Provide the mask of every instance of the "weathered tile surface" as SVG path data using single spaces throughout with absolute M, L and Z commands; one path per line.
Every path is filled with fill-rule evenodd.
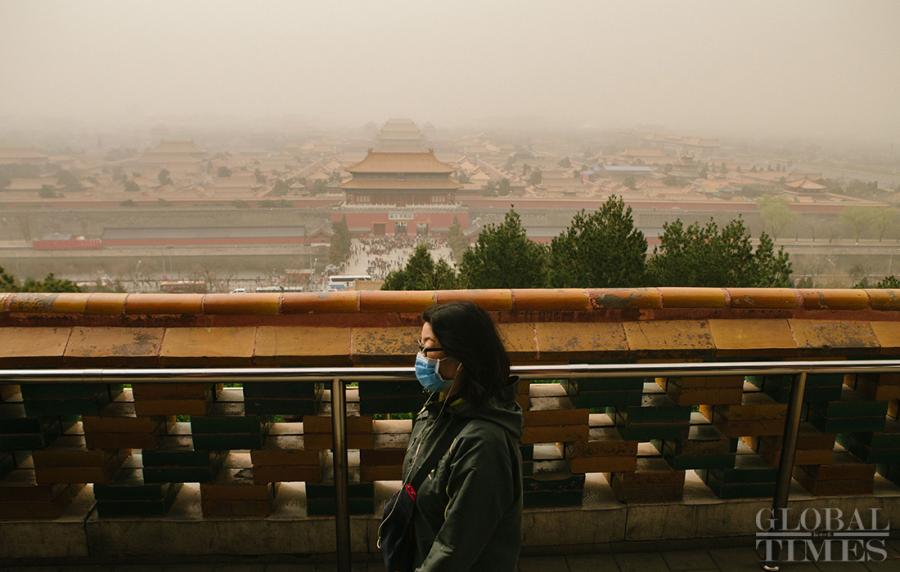
M 624 322 L 624 328 L 630 350 L 638 351 L 669 350 L 710 350 L 715 348 L 707 321 L 685 320 L 662 320 L 656 321 Z

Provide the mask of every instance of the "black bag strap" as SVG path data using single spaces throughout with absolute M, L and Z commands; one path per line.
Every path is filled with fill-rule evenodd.
M 425 460 L 409 481 L 413 488 L 417 491 L 427 475 L 434 469 L 443 455 L 447 452 L 453 441 L 458 435 L 467 423 L 468 419 L 462 418 L 455 418 L 451 423 L 451 428 L 442 435 L 440 439 L 431 450 Z

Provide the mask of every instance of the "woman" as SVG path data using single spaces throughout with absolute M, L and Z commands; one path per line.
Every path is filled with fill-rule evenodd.
M 516 571 L 521 540 L 522 498 L 522 464 L 519 446 L 522 429 L 522 412 L 515 400 L 515 378 L 509 377 L 509 360 L 493 322 L 484 310 L 469 301 L 435 305 L 424 312 L 416 364 L 417 379 L 431 395 L 416 418 L 403 466 L 405 475 L 416 475 L 424 465 L 427 471 L 416 492 L 414 521 L 415 565 L 419 571 L 471 570 Z

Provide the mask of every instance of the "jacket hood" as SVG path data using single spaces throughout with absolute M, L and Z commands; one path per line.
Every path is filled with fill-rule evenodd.
M 519 376 L 511 376 L 508 383 L 497 397 L 493 397 L 482 404 L 475 405 L 460 399 L 450 404 L 455 414 L 465 417 L 484 419 L 500 425 L 514 436 L 517 440 L 521 438 L 523 427 L 523 412 L 516 400 L 516 388 Z

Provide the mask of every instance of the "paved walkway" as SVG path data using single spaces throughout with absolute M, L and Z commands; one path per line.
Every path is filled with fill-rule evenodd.
M 759 572 L 760 568 L 755 551 L 751 548 L 724 548 L 711 550 L 703 550 L 558 556 L 527 556 L 520 560 L 520 572 Z M 10 568 L 0 567 L 0 571 L 43 572 L 96 572 L 100 571 L 125 572 L 322 572 L 334 570 L 334 563 L 232 563 L 111 566 L 76 566 L 54 567 L 39 566 Z M 890 540 L 889 545 L 889 560 L 882 562 L 858 563 L 809 563 L 784 565 L 782 569 L 788 572 L 836 572 L 840 571 L 859 572 L 900 572 L 900 540 Z M 354 565 L 354 572 L 385 572 L 381 563 L 359 563 Z
M 369 267 L 379 261 L 382 265 L 386 265 L 388 270 L 395 270 L 403 268 L 415 250 L 415 245 L 392 248 L 383 254 L 372 254 L 366 251 L 367 246 L 366 241 L 354 239 L 351 242 L 352 253 L 342 274 L 365 274 L 369 272 Z M 453 266 L 452 250 L 448 246 L 444 245 L 437 247 L 429 247 L 429 252 L 435 262 L 439 260 L 444 260 Z M 373 277 L 377 279 L 385 278 L 376 272 Z

